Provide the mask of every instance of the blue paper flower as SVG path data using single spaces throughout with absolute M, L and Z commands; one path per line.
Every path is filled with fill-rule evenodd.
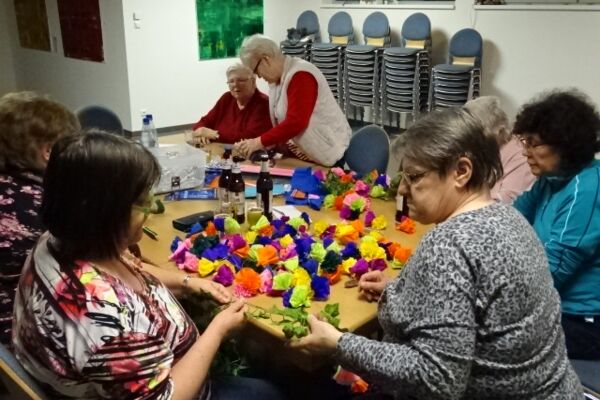
M 242 268 L 243 262 L 242 258 L 237 255 L 233 254 L 229 254 L 226 259 L 230 262 L 235 266 L 236 270 L 240 270 Z
M 357 259 L 360 258 L 360 253 L 358 248 L 355 242 L 349 242 L 344 248 L 341 252 L 342 259 L 346 259 L 352 257 Z
M 204 230 L 204 228 L 200 223 L 196 223 L 192 225 L 188 233 L 187 232 L 187 236 L 190 236 L 195 234 Z
M 225 259 L 228 256 L 229 250 L 228 246 L 222 244 L 218 244 L 212 248 L 208 248 L 203 251 L 202 256 L 204 258 L 214 261 L 221 259 Z
M 296 250 L 300 258 L 305 258 L 308 253 L 309 255 L 311 248 L 312 244 L 314 240 L 308 236 L 305 236 L 294 239 L 294 241 L 296 245 Z
M 178 247 L 179 241 L 180 243 L 182 239 L 177 236 L 176 236 L 171 243 L 170 248 L 171 252 L 174 252 Z
M 301 217 L 309 226 L 311 222 L 310 216 L 306 212 L 302 212 L 301 215 Z
M 293 288 L 291 288 L 289 289 L 283 293 L 282 299 L 283 301 L 283 306 L 287 308 L 291 308 L 290 299 L 293 293 Z
M 255 244 L 267 245 L 272 243 L 272 239 L 267 236 L 257 236 L 256 241 L 255 239 Z
M 330 294 L 330 284 L 328 278 L 319 276 L 315 274 L 316 275 L 312 275 L 311 286 L 314 293 L 314 299 L 319 300 L 323 300 L 323 301 L 328 299 Z
M 323 239 L 323 246 L 324 248 L 328 248 L 330 244 L 332 244 L 334 240 L 333 239 L 332 237 L 327 237 Z
M 318 269 L 318 261 L 314 259 L 307 259 L 301 266 L 305 269 L 306 269 L 310 276 L 311 275 L 316 274 Z
M 216 229 L 220 232 L 224 232 L 225 219 L 223 218 L 215 218 L 213 222 L 215 226 Z

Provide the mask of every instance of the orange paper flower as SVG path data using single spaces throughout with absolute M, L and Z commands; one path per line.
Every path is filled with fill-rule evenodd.
M 273 265 L 280 261 L 277 253 L 277 249 L 271 245 L 266 245 L 258 250 L 257 253 L 258 253 L 257 258 L 257 264 L 264 267 L 264 266 Z
M 235 283 L 241 286 L 253 295 L 257 294 L 261 286 L 261 280 L 260 276 L 257 272 L 250 268 L 242 268 L 235 276 Z
M 334 201 L 334 208 L 337 210 L 341 210 L 341 209 L 343 206 L 343 202 L 344 196 L 342 195 L 338 196 L 337 196 Z
M 343 269 L 339 265 L 334 273 L 328 273 L 324 271 L 320 274 L 323 276 L 327 278 L 328 278 L 330 285 L 332 285 L 340 281 L 342 275 Z
M 412 249 L 410 248 L 400 248 L 393 255 L 395 259 L 402 262 L 402 263 L 406 263 L 409 257 L 410 257 L 412 253 Z
M 204 231 L 205 232 L 207 236 L 213 236 L 218 234 L 217 230 L 213 222 L 211 221 L 209 221 Z
M 342 183 L 349 183 L 353 182 L 353 177 L 351 173 L 347 173 L 343 175 L 340 180 L 341 180 Z
M 396 229 L 406 233 L 411 234 L 415 233 L 416 229 L 415 223 L 412 219 L 408 218 L 406 218 L 401 222 L 397 224 L 396 225 Z
M 262 236 L 267 236 L 271 237 L 273 234 L 273 229 L 272 225 L 268 224 L 258 230 L 258 234 Z
M 234 253 L 235 254 L 242 258 L 244 258 L 248 257 L 249 249 L 249 247 L 246 243 L 246 245 L 235 250 Z
M 362 379 L 359 379 L 351 384 L 351 392 L 354 393 L 365 393 L 368 389 L 369 385 L 367 382 Z
M 357 219 L 355 220 L 350 222 L 350 223 L 360 235 L 361 234 L 364 232 L 364 226 L 363 222 L 359 219 Z

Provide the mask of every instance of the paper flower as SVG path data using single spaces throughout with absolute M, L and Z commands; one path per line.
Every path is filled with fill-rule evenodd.
M 178 264 L 179 269 L 184 270 L 188 272 L 198 272 L 198 258 L 193 254 L 189 252 L 186 252 L 184 262 L 180 264 Z
M 174 261 L 178 264 L 182 264 L 185 260 L 185 254 L 188 250 L 188 246 L 185 241 L 180 240 L 177 244 L 177 248 L 173 252 L 169 258 L 170 261 Z
M 171 252 L 175 252 L 179 246 L 179 245 L 182 241 L 182 239 L 177 236 L 175 236 L 175 237 L 172 241 L 170 246 L 170 250 Z
M 205 227 L 204 231 L 207 236 L 213 236 L 218 234 L 218 232 L 213 222 L 212 221 L 208 221 L 206 228 Z
M 257 272 L 252 269 L 248 268 L 243 268 L 235 274 L 235 283 L 240 286 L 247 290 L 251 295 L 255 295 L 259 292 L 261 285 L 261 280 L 260 276 Z
M 380 174 L 377 178 L 374 183 L 377 185 L 381 185 L 383 187 L 387 189 L 390 185 L 391 180 L 389 176 L 386 174 Z
M 287 260 L 291 258 L 298 257 L 298 253 L 297 253 L 295 244 L 292 244 L 287 247 L 280 249 L 279 254 L 279 259 L 283 261 Z
M 238 233 L 242 230 L 239 224 L 235 219 L 231 217 L 227 217 L 224 222 L 224 229 L 225 233 L 232 234 Z
M 369 236 L 365 236 L 361 241 L 359 246 L 359 250 L 362 256 L 368 261 L 377 258 L 385 258 L 386 254 L 384 249 L 379 246 L 375 239 Z
M 214 246 L 215 247 L 205 249 L 202 254 L 202 257 L 208 259 L 212 261 L 214 261 L 218 259 L 222 259 L 226 258 L 229 252 L 229 247 L 225 245 L 219 244 L 218 244 Z
M 377 270 L 382 271 L 386 269 L 387 267 L 387 263 L 385 259 L 379 258 L 378 259 L 374 259 L 369 262 L 369 268 L 372 270 Z
M 351 257 L 342 261 L 342 269 L 344 273 L 349 274 L 350 274 L 350 269 L 355 265 L 357 260 L 355 258 Z
M 339 242 L 343 244 L 347 244 L 351 242 L 355 242 L 359 238 L 359 234 L 357 230 L 352 225 L 348 224 L 339 224 L 336 229 L 335 237 Z
M 406 233 L 411 234 L 415 233 L 416 229 L 416 228 L 415 224 L 413 220 L 409 218 L 404 218 L 400 223 L 396 224 L 396 229 Z
M 351 269 L 350 267 L 350 272 L 358 277 L 369 271 L 369 263 L 364 259 L 359 259 Z
M 331 243 L 326 246 L 326 251 L 332 251 L 336 253 L 336 254 L 340 254 L 341 250 L 341 249 L 338 243 L 332 239 L 330 239 L 331 241 Z M 325 246 L 325 239 L 323 242 Z
M 364 222 L 365 226 L 367 227 L 371 227 L 372 223 L 372 222 L 375 218 L 375 213 L 372 211 L 368 211 L 365 213 Z
M 370 197 L 375 198 L 381 198 L 385 196 L 386 195 L 386 191 L 384 187 L 381 185 L 374 185 L 371 189 L 369 195 Z
M 292 273 L 288 272 L 281 272 L 273 276 L 272 289 L 275 290 L 285 290 L 289 289 L 292 285 L 293 279 L 294 278 Z
M 201 258 L 198 262 L 198 272 L 201 277 L 204 277 L 209 275 L 214 271 L 216 267 L 214 262 L 210 260 L 205 258 Z
M 321 170 L 320 169 L 316 169 L 313 173 L 314 176 L 317 180 L 322 182 L 325 181 L 326 178 L 324 172 Z
M 251 231 L 247 231 L 244 236 L 247 243 L 250 245 L 254 244 L 255 241 L 258 235 L 257 232 L 253 231 L 249 230 Z
M 293 257 L 283 261 L 282 263 L 286 270 L 292 272 L 296 270 L 299 266 L 299 260 L 297 256 Z
M 287 234 L 285 235 L 279 239 L 279 242 L 282 248 L 285 248 L 295 243 L 292 237 L 288 234 Z
M 333 194 L 329 194 L 324 197 L 324 199 L 323 206 L 326 208 L 333 208 L 334 206 L 334 202 L 336 198 L 337 197 Z
M 247 298 L 252 297 L 254 294 L 247 289 L 246 287 L 236 284 L 234 287 L 234 291 L 233 293 L 235 297 L 242 298 L 240 297 Z
M 330 294 L 330 286 L 329 281 L 327 277 L 321 277 L 316 275 L 312 277 L 311 288 L 314 293 L 314 298 L 317 300 L 321 300 L 323 301 L 328 299 Z
M 332 285 L 338 282 L 341 278 L 342 272 L 343 274 L 343 270 L 339 265 L 336 270 L 332 272 L 328 272 L 324 271 L 323 270 L 322 275 L 328 279 L 330 284 Z
M 271 245 L 267 245 L 257 250 L 257 264 L 264 267 L 264 266 L 273 265 L 279 262 L 279 258 L 277 254 L 277 249 Z
M 224 232 L 225 230 L 225 218 L 215 218 L 214 221 L 214 225 L 216 229 L 220 232 Z
M 303 285 L 309 285 L 311 280 L 310 276 L 307 270 L 303 268 L 297 268 L 293 273 L 293 284 L 294 286 Z
M 311 275 L 317 273 L 318 267 L 318 261 L 313 259 L 307 259 L 302 265 L 303 268 Z
M 200 257 L 206 249 L 214 246 L 219 243 L 219 238 L 216 236 L 208 236 L 198 235 L 194 240 L 192 245 L 190 249 L 191 252 Z
M 213 281 L 217 282 L 227 287 L 232 285 L 234 280 L 234 274 L 230 266 L 226 265 L 227 264 L 223 264 L 217 269 L 217 273 L 213 277 Z
M 359 194 L 361 196 L 367 196 L 369 192 L 369 187 L 364 181 L 360 180 L 358 180 L 355 184 L 354 189 L 358 195 Z
M 322 262 L 320 267 L 324 271 L 328 273 L 332 273 L 336 271 L 338 266 L 342 261 L 341 256 L 337 253 L 333 251 L 328 251 Z
M 316 242 L 311 245 L 310 256 L 312 258 L 318 261 L 318 262 L 322 262 L 324 259 L 327 252 L 326 251 L 322 243 Z
M 339 178 L 340 178 L 345 175 L 345 173 L 343 169 L 339 167 L 333 167 L 335 168 L 331 168 L 330 171 L 332 173 Z
M 387 220 L 384 215 L 378 215 L 372 222 L 372 228 L 375 229 L 383 230 L 384 229 L 387 227 Z
M 270 269 L 266 268 L 262 273 L 260 273 L 261 284 L 260 289 L 259 288 L 260 293 L 267 293 L 271 292 L 273 280 L 273 275 Z
M 298 285 L 293 288 L 291 296 L 289 300 L 290 306 L 294 308 L 303 307 L 310 307 L 311 303 L 311 298 L 313 293 L 309 285 L 310 281 L 306 284 L 302 285 Z
M 348 242 L 341 252 L 341 255 L 343 259 L 349 258 L 352 257 L 360 257 L 360 253 L 357 246 L 355 242 Z

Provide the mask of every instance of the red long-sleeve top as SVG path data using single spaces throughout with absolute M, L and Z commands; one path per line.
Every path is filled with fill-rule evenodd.
M 287 89 L 287 112 L 284 120 L 279 122 L 275 121 L 275 126 L 267 132 L 261 135 L 261 144 L 266 147 L 287 142 L 290 139 L 301 133 L 307 128 L 317 100 L 318 90 L 318 85 L 314 76 L 308 72 L 300 71 L 293 75 Z
M 235 99 L 230 92 L 226 92 L 217 102 L 214 107 L 193 126 L 193 130 L 203 127 L 213 129 L 219 132 L 219 142 L 232 144 L 244 139 L 254 138 L 271 129 L 272 125 L 270 118 L 268 97 L 257 89 L 244 108 L 240 110 Z

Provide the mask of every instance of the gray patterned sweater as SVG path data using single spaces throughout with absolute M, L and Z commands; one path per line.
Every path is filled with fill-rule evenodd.
M 380 384 L 384 391 L 398 398 L 445 399 L 582 399 L 580 384 L 567 358 L 560 320 L 559 297 L 553 286 L 544 250 L 531 227 L 517 211 L 505 205 L 496 204 L 458 215 L 440 224 L 425 235 L 416 251 L 398 277 L 388 284 L 380 299 L 378 317 L 384 332 L 382 343 L 346 332 L 338 342 L 336 356 L 343 367 L 362 375 L 368 381 Z

